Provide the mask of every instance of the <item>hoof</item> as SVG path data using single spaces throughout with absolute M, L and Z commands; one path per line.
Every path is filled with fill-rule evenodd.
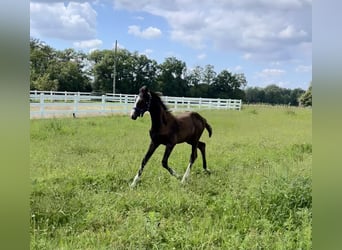
M 209 175 L 211 175 L 211 171 L 209 169 L 205 169 L 204 172 Z
M 177 174 L 174 175 L 174 176 L 176 179 L 181 180 L 182 176 Z
M 171 175 L 175 177 L 177 179 L 181 179 L 181 176 L 177 174 L 174 170 L 172 170 Z

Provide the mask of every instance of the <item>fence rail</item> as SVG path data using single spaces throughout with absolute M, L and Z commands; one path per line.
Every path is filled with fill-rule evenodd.
M 136 99 L 137 95 L 123 94 L 114 94 L 108 93 L 104 95 L 94 95 L 93 93 L 85 92 L 69 92 L 47 91 L 30 91 L 30 118 L 45 118 L 57 116 L 85 116 L 94 115 L 117 114 L 129 114 Z M 242 101 L 234 99 L 195 98 L 162 96 L 162 99 L 171 110 L 180 111 L 202 109 L 228 109 L 241 110 Z

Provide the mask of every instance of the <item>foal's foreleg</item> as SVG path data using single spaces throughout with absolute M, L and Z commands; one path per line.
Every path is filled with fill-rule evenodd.
M 131 187 L 135 187 L 137 182 L 138 182 L 143 171 L 144 167 L 156 149 L 159 145 L 157 145 L 152 142 L 151 142 L 149 146 L 149 148 L 145 156 L 142 161 L 141 165 L 138 171 L 138 172 L 134 178 L 133 182 L 131 183 Z
M 184 183 L 185 181 L 188 177 L 190 173 L 191 168 L 197 157 L 197 144 L 193 144 L 195 145 L 192 145 L 192 152 L 191 154 L 189 163 L 187 168 L 185 174 L 184 174 L 181 182 Z
M 178 178 L 178 176 L 174 170 L 168 166 L 168 159 L 175 145 L 169 144 L 167 144 L 166 147 L 162 161 L 162 166 L 166 169 L 167 169 L 170 174 Z

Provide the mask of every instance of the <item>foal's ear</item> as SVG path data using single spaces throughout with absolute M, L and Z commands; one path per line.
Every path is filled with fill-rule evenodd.
M 147 87 L 145 86 L 144 86 L 140 88 L 139 92 L 144 94 L 148 92 L 149 91 Z

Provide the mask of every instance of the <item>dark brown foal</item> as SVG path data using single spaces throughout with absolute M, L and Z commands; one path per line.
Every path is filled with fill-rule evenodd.
M 212 134 L 212 128 L 202 116 L 195 112 L 189 112 L 174 116 L 169 112 L 159 96 L 159 95 L 149 90 L 144 86 L 139 90 L 139 94 L 131 113 L 131 117 L 134 121 L 138 116 L 142 117 L 145 112 L 149 111 L 151 117 L 152 125 L 150 131 L 151 140 L 148 151 L 143 159 L 140 167 L 131 185 L 133 187 L 135 186 L 139 179 L 147 162 L 159 145 L 163 144 L 166 147 L 162 161 L 162 165 L 173 176 L 179 177 L 173 169 L 168 166 L 168 159 L 175 145 L 181 143 L 185 142 L 191 145 L 192 149 L 189 164 L 182 179 L 182 184 L 188 178 L 191 168 L 197 157 L 197 148 L 200 150 L 203 162 L 203 168 L 207 173 L 211 173 L 207 168 L 205 152 L 205 143 L 200 141 L 199 140 L 204 130 L 207 129 L 210 138 Z

